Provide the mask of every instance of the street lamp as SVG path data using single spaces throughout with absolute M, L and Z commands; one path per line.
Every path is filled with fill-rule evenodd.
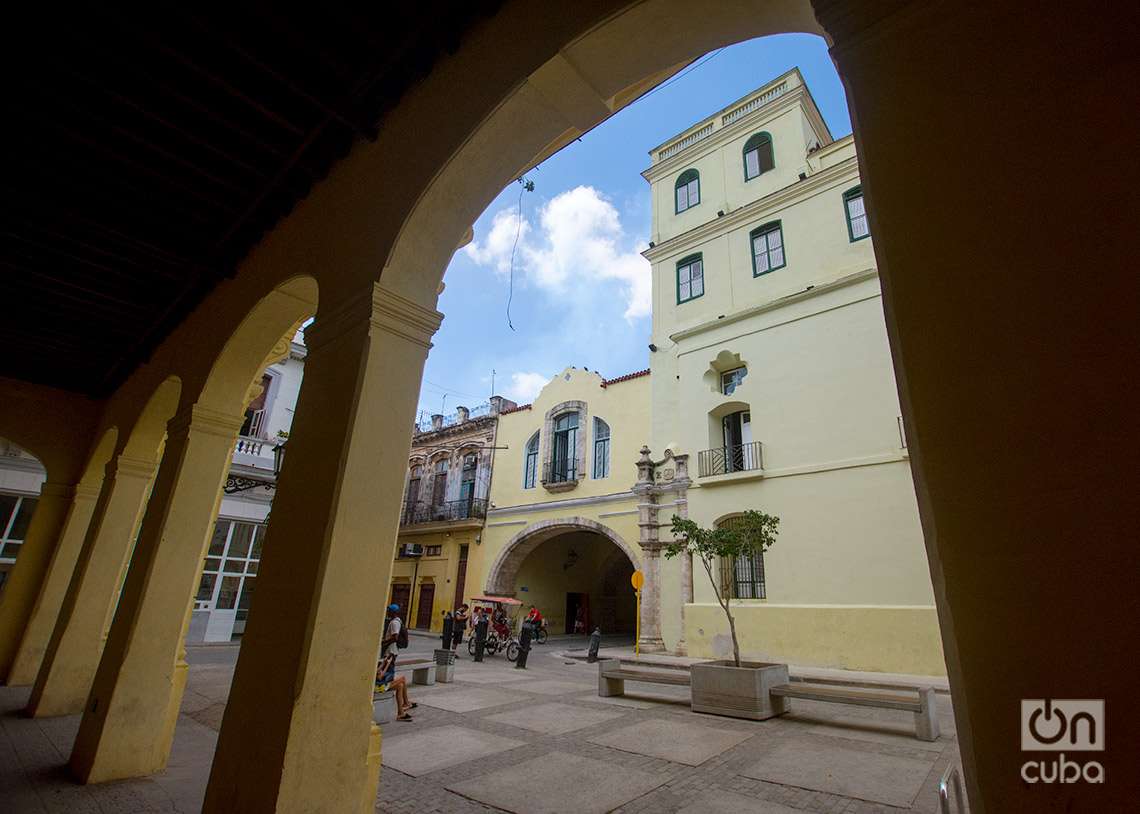
M 263 486 L 268 492 L 276 489 L 276 480 L 280 474 L 284 459 L 286 439 L 273 447 L 273 468 L 274 480 L 269 481 L 232 474 L 228 474 L 223 490 L 225 494 L 234 494 L 251 490 Z

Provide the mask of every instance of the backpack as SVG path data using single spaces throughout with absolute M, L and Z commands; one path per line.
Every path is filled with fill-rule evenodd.
M 398 649 L 406 649 L 409 645 L 409 641 L 407 629 L 407 625 L 402 623 L 402 619 L 400 627 L 397 637 L 396 644 Z

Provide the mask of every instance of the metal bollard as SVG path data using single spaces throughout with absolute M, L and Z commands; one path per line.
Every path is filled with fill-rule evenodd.
M 588 663 L 594 663 L 598 661 L 598 654 L 601 642 L 601 635 L 600 627 L 596 627 L 589 637 Z
M 489 624 L 489 620 L 485 614 L 480 614 L 475 626 L 475 645 L 474 662 L 483 662 L 485 645 L 487 637 Z
M 515 669 L 526 669 L 526 663 L 531 646 L 532 630 L 529 624 L 522 625 L 519 637 L 519 654 L 515 664 Z
M 441 635 L 442 645 L 443 648 L 450 648 L 451 642 L 453 637 L 454 623 L 451 613 L 444 610 L 444 615 Z

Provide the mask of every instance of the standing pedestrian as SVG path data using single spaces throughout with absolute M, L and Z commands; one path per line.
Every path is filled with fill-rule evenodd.
M 385 634 L 382 639 L 382 657 L 391 654 L 396 654 L 398 647 L 398 643 L 402 629 L 403 623 L 401 619 L 398 615 L 400 609 L 399 605 L 393 603 L 388 606 L 387 613 L 388 619 Z
M 484 651 L 490 622 L 489 614 L 481 607 L 475 608 L 474 625 L 475 645 L 474 662 L 483 662 Z
M 452 649 L 457 650 L 463 640 L 463 636 L 468 619 L 468 606 L 465 602 L 458 607 L 453 615 L 453 636 Z

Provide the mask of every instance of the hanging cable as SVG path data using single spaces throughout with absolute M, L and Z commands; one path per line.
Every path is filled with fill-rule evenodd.
M 506 313 L 508 326 L 512 331 L 516 331 L 511 320 L 510 311 L 513 298 L 513 284 L 516 252 L 521 234 L 522 218 L 522 205 L 523 193 L 533 191 L 535 187 L 534 183 L 521 176 L 517 181 L 520 185 L 520 189 L 517 206 L 517 223 L 516 234 L 512 248 L 510 263 L 509 292 Z

